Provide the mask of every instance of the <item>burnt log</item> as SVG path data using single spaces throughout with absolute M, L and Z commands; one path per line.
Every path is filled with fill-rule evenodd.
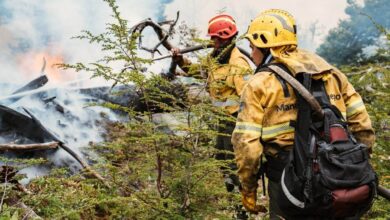
M 45 85 L 48 81 L 48 79 L 46 75 L 43 75 L 33 80 L 24 86 L 13 92 L 12 95 L 5 99 L 6 100 L 6 104 L 11 104 L 17 101 L 25 96 L 25 94 L 23 93 L 37 89 Z M 18 95 L 19 94 L 21 95 Z
M 32 143 L 43 143 L 47 142 L 56 141 L 53 139 L 53 135 L 48 132 L 44 129 L 33 119 L 12 109 L 2 105 L 0 105 L 0 134 L 10 132 L 14 132 L 18 136 L 26 137 Z M 20 143 L 25 144 L 26 142 Z
M 45 85 L 48 81 L 48 79 L 46 75 L 42 75 L 37 78 L 29 82 L 29 83 L 15 91 L 11 94 L 15 94 L 28 91 L 34 90 L 39 88 Z

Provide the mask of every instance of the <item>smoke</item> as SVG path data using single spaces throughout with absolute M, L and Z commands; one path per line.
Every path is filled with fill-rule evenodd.
M 73 0 L 62 1 L 56 0 L 31 1 L 27 0 L 2 0 L 0 4 L 0 63 L 1 67 L 0 74 L 0 102 L 19 112 L 24 113 L 23 108 L 27 108 L 42 124 L 79 155 L 83 158 L 82 148 L 88 146 L 90 142 L 99 142 L 103 141 L 102 135 L 105 131 L 100 123 L 104 121 L 115 121 L 122 120 L 110 110 L 100 107 L 88 107 L 91 97 L 82 95 L 76 90 L 68 89 L 70 82 L 75 81 L 80 83 L 76 83 L 78 88 L 82 81 L 84 87 L 90 87 L 97 84 L 107 84 L 104 79 L 88 80 L 90 76 L 85 73 L 78 73 L 60 70 L 52 65 L 58 63 L 74 63 L 79 62 L 88 63 L 96 61 L 104 55 L 96 45 L 92 45 L 85 41 L 71 38 L 80 34 L 82 30 L 87 30 L 97 34 L 105 32 L 105 24 L 113 21 L 111 10 L 106 2 L 102 1 L 90 0 L 81 1 Z M 136 0 L 118 0 L 118 5 L 123 18 L 129 20 L 130 26 L 148 17 L 161 17 L 162 10 L 161 3 L 157 0 L 149 0 L 143 1 L 141 6 Z M 21 86 L 40 75 L 45 62 L 46 66 L 45 71 L 49 79 L 49 83 L 39 90 L 46 98 L 55 97 L 55 101 L 66 109 L 64 114 L 59 112 L 53 107 L 41 101 L 42 97 L 38 97 L 32 93 L 11 104 L 4 99 Z M 68 166 L 74 171 L 80 167 L 64 150 L 58 150 L 47 158 L 56 166 Z M 28 179 L 38 176 L 47 174 L 47 168 L 39 166 L 24 169 L 20 172 L 28 174 Z M 0 138 L 1 143 L 8 143 L 15 140 Z
M 206 36 L 207 24 L 209 19 L 219 13 L 223 12 L 232 15 L 235 19 L 238 27 L 241 34 L 245 33 L 250 22 L 257 14 L 264 10 L 272 8 L 284 9 L 292 14 L 296 18 L 298 29 L 298 38 L 301 47 L 314 51 L 323 40 L 327 32 L 333 27 L 337 26 L 339 19 L 347 17 L 344 10 L 347 5 L 346 0 L 331 0 L 327 1 L 315 0 L 310 1 L 302 0 L 292 0 L 288 1 L 278 0 L 269 1 L 265 0 L 240 1 L 208 0 L 189 0 L 185 1 L 175 0 L 166 6 L 165 16 L 174 14 L 178 9 L 181 13 L 181 19 L 187 22 L 189 26 L 198 28 L 201 32 L 201 35 Z
M 77 73 L 70 71 L 56 70 L 52 65 L 58 62 L 74 63 L 79 62 L 87 63 L 95 61 L 104 55 L 96 45 L 92 45 L 85 41 L 72 39 L 72 37 L 80 34 L 81 30 L 88 30 L 95 34 L 104 32 L 105 24 L 112 21 L 111 12 L 107 3 L 101 0 L 86 0 L 82 1 L 72 0 L 63 1 L 54 0 L 31 1 L 27 0 L 2 0 L 0 4 L 0 63 L 2 67 L 0 71 L 0 82 L 22 83 L 36 77 L 43 63 L 43 55 L 47 60 L 47 72 L 51 83 L 57 84 L 62 81 L 90 78 L 86 73 Z M 245 1 L 201 0 L 146 0 L 141 3 L 136 0 L 117 0 L 122 17 L 130 21 L 129 26 L 149 17 L 158 20 L 171 19 L 175 17 L 177 11 L 181 12 L 180 21 L 184 21 L 191 27 L 196 27 L 201 33 L 201 37 L 205 36 L 206 26 L 209 19 L 217 13 L 224 12 L 231 14 L 236 20 L 241 34 L 245 33 L 249 23 L 260 11 L 271 8 L 285 9 L 294 15 L 297 21 L 300 45 L 313 51 L 321 42 L 329 29 L 336 26 L 340 18 L 345 18 L 344 10 L 347 4 L 345 0 L 314 1 L 296 0 L 287 1 L 277 0 L 272 1 L 258 0 Z M 161 62 L 153 66 L 150 70 L 159 73 L 168 62 Z M 148 35 L 144 40 L 147 45 L 156 42 L 155 36 Z M 95 80 L 98 85 L 105 80 Z M 140 55 L 147 56 L 145 52 Z
M 4 0 L 0 2 L 0 63 L 2 67 L 0 71 L 0 81 L 4 82 L 21 83 L 34 78 L 39 74 L 40 69 L 43 64 L 43 55 L 47 60 L 47 73 L 51 83 L 57 83 L 61 81 L 80 79 L 90 77 L 84 73 L 79 74 L 69 71 L 56 70 L 53 66 L 57 61 L 61 62 L 72 63 L 80 62 L 87 63 L 95 61 L 104 55 L 96 45 L 92 45 L 85 41 L 72 39 L 72 37 L 79 35 L 82 30 L 88 30 L 96 34 L 104 32 L 105 24 L 113 21 L 112 14 L 107 3 L 103 1 L 89 0 L 82 1 L 72 0 L 63 1 L 57 0 L 46 0 L 38 1 L 20 0 L 16 1 L 12 0 Z M 130 21 L 130 25 L 140 21 L 148 17 L 156 18 L 161 16 L 161 11 L 163 8 L 159 0 L 150 0 L 142 1 L 142 4 L 135 0 L 119 0 L 117 3 L 119 7 L 122 17 Z M 15 77 L 8 77 L 11 75 Z

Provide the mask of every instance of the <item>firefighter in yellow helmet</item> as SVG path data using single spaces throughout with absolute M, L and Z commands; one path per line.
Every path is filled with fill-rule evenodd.
M 214 106 L 222 108 L 226 114 L 230 115 L 236 118 L 239 107 L 239 98 L 244 87 L 253 72 L 249 64 L 250 60 L 244 55 L 240 51 L 236 46 L 235 42 L 238 32 L 235 21 L 230 15 L 224 14 L 220 14 L 210 19 L 208 23 L 208 35 L 213 43 L 213 50 L 208 58 L 210 64 L 208 68 L 209 72 L 206 73 L 207 81 L 207 88 Z M 216 159 L 221 160 L 234 160 L 233 150 L 233 146 L 231 142 L 231 135 L 235 125 L 235 121 L 227 120 L 219 120 L 218 132 L 222 134 L 218 136 L 216 142 L 216 149 L 223 151 L 229 151 L 232 153 L 216 153 Z M 237 170 L 235 162 L 229 164 L 231 170 L 224 170 L 225 182 L 226 188 L 228 192 L 237 191 L 239 184 L 238 176 L 232 174 L 232 170 Z M 171 50 L 173 56 L 173 60 L 179 65 L 184 72 L 188 72 L 188 66 L 192 63 L 180 54 L 176 47 Z M 245 218 L 246 213 L 241 211 L 241 206 L 236 209 L 236 217 L 241 217 Z
M 310 73 L 314 79 L 322 79 L 331 103 L 339 109 L 356 139 L 370 147 L 374 144 L 375 137 L 368 114 L 360 96 L 349 82 L 344 74 L 317 55 L 297 48 L 296 28 L 294 18 L 288 13 L 282 10 L 267 10 L 256 17 L 249 26 L 246 36 L 250 43 L 252 59 L 257 66 L 255 73 L 251 78 L 243 91 L 240 102 L 240 108 L 235 129 L 232 135 L 232 142 L 234 146 L 235 155 L 241 186 L 242 202 L 246 209 L 254 214 L 261 210 L 261 206 L 256 204 L 256 193 L 258 185 L 258 173 L 261 155 L 264 154 L 267 160 L 266 174 L 269 180 L 268 185 L 268 191 L 270 199 L 270 219 L 288 218 L 279 207 L 274 198 L 277 182 L 281 175 L 288 153 L 292 148 L 294 141 L 294 129 L 289 123 L 297 119 L 296 95 L 290 85 L 281 83 L 277 76 L 269 71 L 265 71 L 263 67 L 270 63 L 278 63 L 286 66 L 293 76 L 299 73 Z

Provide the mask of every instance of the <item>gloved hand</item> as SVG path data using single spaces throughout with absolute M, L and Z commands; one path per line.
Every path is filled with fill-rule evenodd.
M 248 192 L 242 189 L 241 188 L 242 199 L 242 203 L 246 210 L 252 213 L 253 214 L 257 214 L 260 212 L 267 212 L 267 210 L 264 206 L 260 205 L 256 205 L 257 195 L 256 190 L 251 192 Z
M 173 61 L 179 64 L 183 62 L 183 56 L 180 52 L 180 49 L 178 48 L 173 48 L 169 51 L 171 52 Z

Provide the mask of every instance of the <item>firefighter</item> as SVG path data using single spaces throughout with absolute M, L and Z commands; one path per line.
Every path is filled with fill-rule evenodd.
M 373 145 L 375 139 L 374 134 L 368 114 L 360 96 L 349 82 L 344 74 L 317 55 L 298 48 L 297 43 L 296 28 L 294 18 L 286 11 L 273 9 L 259 14 L 250 24 L 245 36 L 250 42 L 252 60 L 258 67 L 243 91 L 240 101 L 240 108 L 235 129 L 232 135 L 232 142 L 234 146 L 235 157 L 238 168 L 238 174 L 241 184 L 242 203 L 247 210 L 253 213 L 258 213 L 262 207 L 256 204 L 256 196 L 258 184 L 258 171 L 260 164 L 260 158 L 263 153 L 269 162 L 265 173 L 268 177 L 269 209 L 271 219 L 289 218 L 279 208 L 275 200 L 275 191 L 283 169 L 286 158 L 294 143 L 294 129 L 289 123 L 297 119 L 296 97 L 291 86 L 286 83 L 284 86 L 275 74 L 265 70 L 258 71 L 270 63 L 278 63 L 286 66 L 294 77 L 298 73 L 310 73 L 314 79 L 322 79 L 332 104 L 340 110 L 355 138 L 369 147 Z
M 220 120 L 218 131 L 222 135 L 218 135 L 216 146 L 217 150 L 229 151 L 232 153 L 217 153 L 216 159 L 223 160 L 234 160 L 233 147 L 231 143 L 231 135 L 235 125 L 235 120 L 239 107 L 239 98 L 244 87 L 248 79 L 253 73 L 247 59 L 239 50 L 235 45 L 235 40 L 238 33 L 235 21 L 230 15 L 222 14 L 211 18 L 208 24 L 208 35 L 213 43 L 213 50 L 209 56 L 210 60 L 215 60 L 216 62 L 209 62 L 210 66 L 208 67 L 209 71 L 204 77 L 207 77 L 207 89 L 210 95 L 213 105 L 221 108 L 229 115 L 234 117 L 234 120 Z M 226 190 L 231 192 L 236 188 L 238 191 L 239 182 L 238 177 L 230 172 L 237 169 L 234 162 L 229 164 L 230 170 L 224 170 Z M 177 48 L 171 50 L 173 56 L 173 60 L 181 67 L 184 72 L 188 72 L 188 66 L 192 63 L 182 56 Z

